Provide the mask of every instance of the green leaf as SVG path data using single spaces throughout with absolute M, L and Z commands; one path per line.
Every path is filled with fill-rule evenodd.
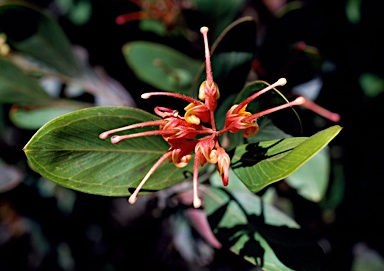
M 25 74 L 22 70 L 11 62 L 3 58 L 0 58 L 0 103 L 33 104 L 38 104 L 47 103 L 53 100 L 52 99 L 37 82 L 30 77 Z
M 233 155 L 231 162 L 231 166 L 237 175 L 252 192 L 257 192 L 269 185 L 285 178 L 294 172 L 316 154 L 334 138 L 341 130 L 340 126 L 336 125 L 319 132 L 308 138 L 286 138 L 282 139 L 242 145 L 235 149 Z
M 154 136 L 135 138 L 123 141 L 115 145 L 108 140 L 99 139 L 99 134 L 104 131 L 136 123 L 158 119 L 157 117 L 144 111 L 136 109 L 123 107 L 95 107 L 76 111 L 57 118 L 44 125 L 31 139 L 24 148 L 30 166 L 44 177 L 62 186 L 87 193 L 111 196 L 124 196 L 129 195 L 128 188 L 135 188 L 155 162 L 168 150 L 169 146 L 160 136 Z M 185 174 L 191 169 L 187 167 L 181 170 L 175 167 L 172 163 L 164 162 L 150 178 L 142 191 L 151 192 L 166 188 L 185 179 Z M 149 129 L 137 129 L 132 132 L 148 130 Z
M 13 106 L 10 111 L 10 118 L 15 125 L 21 128 L 34 130 L 39 128 L 49 121 L 59 116 L 81 109 L 92 106 L 86 103 L 76 102 L 62 100 L 58 100 L 48 104 L 29 106 Z
M 295 188 L 300 195 L 307 199 L 315 202 L 319 202 L 324 196 L 327 190 L 330 174 L 330 165 L 329 148 L 326 146 L 299 168 L 294 172 L 286 178 L 286 182 L 292 187 Z
M 248 191 L 240 190 L 231 190 L 220 188 L 209 187 L 204 190 L 204 207 L 207 214 L 210 225 L 215 235 L 222 244 L 224 248 L 227 248 L 254 264 L 260 266 L 265 270 L 272 271 L 311 270 L 320 270 L 324 259 L 324 255 L 321 249 L 314 240 L 303 231 L 299 229 L 298 224 L 290 218 L 271 205 L 265 203 L 257 196 Z
M 372 73 L 363 73 L 359 78 L 359 83 L 366 96 L 371 97 L 375 97 L 377 96 L 384 91 L 384 79 Z
M 92 4 L 90 0 L 81 0 L 77 1 L 74 1 L 71 9 L 69 12 L 68 16 L 71 21 L 75 24 L 81 26 L 79 25 L 83 25 L 88 22 L 92 14 Z
M 361 19 L 361 4 L 362 0 L 348 0 L 345 7 L 345 11 L 347 19 L 353 24 L 357 24 L 360 23 Z
M 168 32 L 166 27 L 163 21 L 156 19 L 143 19 L 145 20 L 140 20 L 139 23 L 140 30 L 144 31 L 153 32 L 160 36 L 165 36 L 167 33 Z
M 157 88 L 164 91 L 176 92 L 185 94 L 189 94 L 188 92 L 202 62 L 193 59 L 188 56 L 181 53 L 176 50 L 164 45 L 150 42 L 136 41 L 127 43 L 123 48 L 123 51 L 126 61 L 140 80 Z
M 7 42 L 20 52 L 28 55 L 46 64 L 52 68 L 68 76 L 77 77 L 81 74 L 81 70 L 73 53 L 70 42 L 62 29 L 51 16 L 27 4 L 15 3 L 11 4 L 4 4 L 0 5 L 0 32 L 4 32 L 7 36 Z
M 255 143 L 259 142 L 264 141 L 279 139 L 293 137 L 280 129 L 275 125 L 273 123 L 268 117 L 264 117 L 259 121 L 258 122 L 259 128 L 259 132 L 254 136 L 253 137 L 248 139 L 248 143 Z

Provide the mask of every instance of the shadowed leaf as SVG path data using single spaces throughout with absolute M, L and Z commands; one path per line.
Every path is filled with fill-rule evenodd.
M 0 102 L 4 103 L 31 104 L 36 104 L 49 103 L 52 99 L 37 82 L 30 77 L 26 75 L 23 71 L 11 62 L 5 59 L 0 58 Z
M 7 36 L 7 41 L 18 51 L 28 55 L 46 64 L 59 72 L 69 76 L 77 77 L 81 74 L 79 66 L 73 54 L 70 42 L 62 29 L 52 17 L 45 13 L 27 4 L 17 3 L 8 4 L 0 4 L 0 32 L 4 32 Z
M 298 225 L 291 219 L 271 205 L 266 204 L 257 196 L 245 190 L 230 191 L 226 189 L 209 187 L 206 191 L 205 196 L 205 207 L 206 211 L 209 216 L 209 221 L 216 236 L 223 245 L 252 263 L 262 267 L 265 270 L 271 271 L 312 270 L 320 270 L 324 262 L 324 254 L 319 246 L 304 231 L 300 230 Z
M 286 138 L 279 140 L 275 140 L 249 144 L 239 146 L 234 151 L 231 162 L 231 166 L 236 174 L 252 192 L 257 192 L 268 185 L 283 179 L 294 172 L 317 153 L 333 139 L 341 130 L 341 126 L 335 125 L 316 134 L 308 138 Z

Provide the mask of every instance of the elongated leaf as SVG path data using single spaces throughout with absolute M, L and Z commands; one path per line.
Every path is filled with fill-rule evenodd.
M 250 144 L 242 145 L 235 149 L 231 162 L 231 166 L 237 175 L 252 192 L 257 192 L 268 185 L 278 181 L 288 176 L 294 172 L 317 153 L 333 139 L 341 130 L 341 126 L 335 125 L 316 134 L 308 138 L 286 138 L 279 140 L 275 140 Z
M 52 68 L 68 76 L 77 77 L 81 74 L 80 68 L 72 52 L 71 44 L 61 27 L 57 24 L 53 18 L 41 11 L 25 3 L 18 2 L 16 3 L 6 3 L 0 5 L 0 32 L 4 32 L 7 36 L 7 41 L 18 51 L 28 55 L 46 64 Z
M 301 231 L 297 223 L 274 207 L 263 202 L 259 197 L 248 191 L 236 189 L 232 190 L 210 187 L 205 190 L 204 199 L 205 207 L 211 227 L 215 235 L 224 246 L 254 264 L 262 267 L 263 270 L 274 271 L 309 270 L 320 270 L 324 260 L 324 255 L 321 249 L 311 237 L 306 235 L 305 232 Z
M 193 59 L 167 46 L 150 42 L 138 41 L 134 41 L 126 44 L 123 48 L 123 52 L 126 60 L 139 79 L 161 90 L 180 93 L 187 94 L 190 88 L 194 78 L 198 71 L 202 63 Z
M 38 129 L 46 123 L 51 120 L 59 116 L 81 109 L 92 106 L 89 104 L 85 103 L 68 101 L 64 100 L 58 100 L 51 103 L 47 104 L 31 106 L 13 106 L 10 111 L 10 117 L 13 123 L 17 126 L 24 129 L 29 129 L 33 130 Z
M 300 195 L 307 199 L 315 202 L 319 202 L 324 196 L 326 192 L 328 186 L 330 174 L 330 165 L 329 148 L 326 146 L 293 173 L 286 178 L 287 183 L 292 187 L 295 188 Z
M 0 103 L 33 104 L 38 104 L 47 103 L 53 100 L 52 99 L 37 82 L 28 76 L 19 68 L 11 62 L 3 58 L 0 58 Z
M 140 122 L 157 119 L 157 117 L 141 110 L 122 107 L 96 107 L 76 111 L 57 118 L 43 126 L 31 139 L 24 148 L 29 163 L 32 168 L 46 178 L 66 187 L 88 193 L 111 196 L 122 196 L 129 195 L 128 188 L 136 187 L 152 166 L 167 150 L 169 146 L 161 137 L 157 136 L 144 137 L 126 140 L 114 145 L 108 140 L 99 139 L 99 134 L 104 131 Z M 184 173 L 190 169 L 188 167 L 181 170 L 166 161 L 155 172 L 144 187 L 147 192 L 154 191 L 168 187 L 185 179 Z M 142 131 L 144 129 L 138 129 L 133 132 Z

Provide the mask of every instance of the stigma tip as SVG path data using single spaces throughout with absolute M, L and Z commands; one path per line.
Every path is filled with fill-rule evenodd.
M 141 96 L 142 99 L 146 99 L 150 98 L 151 95 L 148 93 L 143 93 Z
M 109 135 L 109 133 L 108 132 L 104 132 L 100 134 L 99 137 L 101 139 L 106 139 Z
M 115 136 L 117 135 L 111 137 L 111 143 L 116 144 L 120 142 L 120 136 Z
M 194 208 L 200 208 L 202 204 L 202 202 L 197 196 L 195 199 L 194 197 L 193 204 Z
M 128 200 L 128 201 L 130 204 L 134 204 L 135 203 L 137 199 L 136 195 L 131 195 Z
M 307 100 L 303 97 L 301 96 L 295 99 L 295 104 L 298 105 L 303 105 L 306 101 Z
M 202 34 L 206 34 L 208 31 L 209 30 L 208 27 L 204 27 L 206 26 L 200 28 L 200 31 Z
M 280 78 L 276 83 L 281 86 L 284 86 L 287 82 L 288 81 L 284 78 Z

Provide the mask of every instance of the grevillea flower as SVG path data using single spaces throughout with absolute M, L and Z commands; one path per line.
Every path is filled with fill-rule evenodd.
M 213 80 L 211 67 L 209 47 L 207 38 L 208 28 L 203 26 L 200 30 L 204 38 L 206 67 L 206 80 L 200 85 L 198 97 L 200 101 L 184 95 L 167 92 L 154 92 L 142 94 L 142 98 L 146 99 L 156 96 L 168 96 L 183 100 L 188 103 L 184 108 L 185 112 L 184 116 L 180 116 L 178 111 L 163 107 L 155 107 L 155 113 L 163 119 L 134 124 L 101 133 L 99 138 L 104 139 L 115 133 L 150 126 L 159 126 L 158 130 L 154 130 L 124 135 L 116 135 L 111 137 L 111 142 L 115 144 L 127 139 L 145 136 L 161 136 L 171 146 L 150 169 L 129 199 L 129 203 L 134 203 L 140 190 L 159 166 L 167 160 L 174 163 L 176 167 L 182 168 L 189 164 L 194 154 L 193 171 L 193 204 L 195 208 L 201 207 L 201 200 L 198 194 L 198 168 L 206 163 L 215 164 L 225 187 L 228 183 L 230 162 L 230 158 L 225 149 L 221 147 L 218 140 L 221 135 L 227 132 L 236 133 L 242 131 L 243 137 L 248 138 L 256 134 L 259 128 L 255 121 L 263 116 L 288 107 L 300 105 L 307 106 L 311 109 L 332 120 L 336 120 L 337 116 L 330 112 L 314 105 L 301 96 L 291 102 L 256 113 L 246 111 L 247 105 L 262 94 L 278 86 L 286 85 L 286 79 L 282 78 L 273 84 L 252 95 L 237 105 L 232 106 L 227 113 L 224 127 L 219 131 L 216 126 L 214 115 L 217 105 L 217 100 L 220 96 L 219 88 Z
M 117 24 L 121 25 L 131 21 L 134 21 L 148 19 L 154 19 L 162 21 L 167 28 L 169 29 L 175 26 L 182 10 L 192 7 L 190 2 L 185 0 L 128 0 L 138 6 L 142 10 L 138 11 L 124 14 L 118 16 L 115 20 Z

